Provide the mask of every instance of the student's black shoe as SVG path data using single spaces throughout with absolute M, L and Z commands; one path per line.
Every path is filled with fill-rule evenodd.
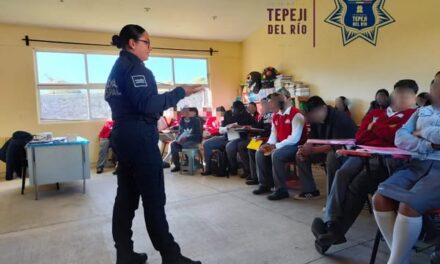
M 344 235 L 340 226 L 337 222 L 332 221 L 327 223 L 326 224 L 326 228 L 327 232 L 325 234 L 319 235 L 317 240 L 318 240 L 320 244 L 327 245 L 335 245 L 344 243 L 347 241 Z
M 162 264 L 202 264 L 201 261 L 194 261 L 186 257 L 182 256 L 181 255 L 178 259 L 170 261 L 163 261 Z
M 256 180 L 247 180 L 246 183 L 248 185 L 257 185 L 260 183 Z
M 311 230 L 316 239 L 321 235 L 327 233 L 326 225 L 325 225 L 324 221 L 320 218 L 315 218 L 313 221 L 311 228 Z
M 315 240 L 315 248 L 320 254 L 324 255 L 328 250 L 331 246 L 332 245 L 325 245 L 319 244 L 321 243 Z
M 285 199 L 289 197 L 290 196 L 288 192 L 286 191 L 280 191 L 282 192 L 277 191 L 273 193 L 267 197 L 268 200 L 275 201 Z
M 147 262 L 148 257 L 146 253 L 139 253 L 133 252 L 131 256 L 123 258 L 118 256 L 118 258 L 116 262 L 116 264 L 143 264 Z
M 315 190 L 317 191 L 309 192 L 305 192 L 298 194 L 294 196 L 294 199 L 299 200 L 313 200 L 318 199 L 320 198 L 320 194 L 319 190 Z
M 269 193 L 271 193 L 271 189 L 269 188 L 264 187 L 260 186 L 259 187 L 259 188 L 253 191 L 254 196 L 255 195 L 259 195 Z
M 210 171 L 205 171 L 200 174 L 203 176 L 208 176 L 212 175 L 212 172 Z
M 176 172 L 180 171 L 180 167 L 173 167 L 175 168 L 171 169 L 171 172 Z
M 112 172 L 113 175 L 117 175 L 117 170 L 116 170 Z
M 103 173 L 104 169 L 101 167 L 97 168 L 97 169 L 96 173 L 99 174 Z
M 170 168 L 171 166 L 169 162 L 167 162 L 163 161 L 163 168 Z

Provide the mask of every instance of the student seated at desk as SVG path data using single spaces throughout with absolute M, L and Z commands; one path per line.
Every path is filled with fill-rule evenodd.
M 312 226 L 312 231 L 316 237 L 317 242 L 324 246 L 329 246 L 333 244 L 338 244 L 346 241 L 345 234 L 349 229 L 362 209 L 366 201 L 370 188 L 376 187 L 378 183 L 374 184 L 371 178 L 384 179 L 387 175 L 387 168 L 384 163 L 388 163 L 392 169 L 401 166 L 401 161 L 390 158 L 384 161 L 377 158 L 369 160 L 371 175 L 364 171 L 364 158 L 358 157 L 349 157 L 344 162 L 340 169 L 336 171 L 330 192 L 328 196 L 323 220 L 319 218 L 315 219 Z M 361 145 L 384 147 L 395 147 L 394 140 L 396 131 L 403 126 L 415 111 L 415 100 L 418 89 L 417 83 L 412 80 L 401 80 L 395 84 L 392 96 L 392 105 L 386 109 L 378 109 L 372 110 L 366 114 L 356 135 L 356 144 Z M 350 193 L 354 190 L 363 190 L 353 195 Z M 353 186 L 349 187 L 353 181 Z M 345 204 L 350 205 L 346 207 Z
M 272 118 L 273 122 L 270 136 L 266 144 L 263 144 L 257 152 L 255 157 L 257 174 L 260 187 L 252 192 L 256 195 L 271 193 L 271 188 L 275 186 L 275 191 L 267 197 L 270 200 L 281 200 L 289 197 L 289 193 L 286 184 L 287 172 L 286 163 L 294 161 L 298 145 L 305 142 L 307 134 L 307 129 L 305 125 L 305 119 L 300 110 L 289 105 L 288 101 L 291 94 L 285 94 L 273 93 L 270 97 L 271 110 L 275 113 Z M 288 93 L 287 89 L 284 93 Z
M 322 98 L 317 96 L 313 96 L 306 102 L 307 114 L 306 113 L 307 121 L 311 123 L 311 129 L 309 138 L 314 139 L 345 139 L 354 138 L 357 128 L 353 120 L 344 113 L 330 106 L 326 105 Z M 299 147 L 296 157 L 296 163 L 298 167 L 298 175 L 300 179 L 301 187 L 302 192 L 293 198 L 300 200 L 315 199 L 320 198 L 320 193 L 316 186 L 312 171 L 312 163 L 321 162 L 326 162 L 327 177 L 330 186 L 336 170 L 341 166 L 342 161 L 337 158 L 334 149 L 329 145 L 316 146 L 307 143 Z
M 222 106 L 221 106 L 216 108 L 216 116 L 213 116 L 209 117 L 204 125 L 204 136 L 206 133 L 206 137 L 211 137 L 220 135 L 219 130 L 221 123 L 226 111 L 224 107 Z
M 340 110 L 338 111 L 344 112 L 347 116 L 351 117 L 351 113 L 348 106 L 348 99 L 344 96 L 340 96 L 336 98 L 335 103 L 335 109 Z
M 440 78 L 431 85 L 431 95 L 432 105 L 419 108 L 402 128 L 397 131 L 395 142 L 399 148 L 417 153 L 408 164 L 395 173 L 389 178 L 381 183 L 373 199 L 375 219 L 384 238 L 391 251 L 388 264 L 396 264 L 409 263 L 412 249 L 419 237 L 423 225 L 422 216 L 427 212 L 440 208 L 440 107 Z
M 257 106 L 255 102 L 250 102 L 247 106 L 247 110 L 255 120 L 257 122 L 259 121 L 260 117 L 260 113 L 258 111 Z
M 253 125 L 256 123 L 254 119 L 246 110 L 244 104 L 240 101 L 235 101 L 232 106 L 232 111 L 228 113 L 228 110 L 226 113 L 219 132 L 224 134 L 223 136 L 219 136 L 209 139 L 204 142 L 203 146 L 205 161 L 205 171 L 201 174 L 205 176 L 212 174 L 210 166 L 210 162 L 212 155 L 213 150 L 217 149 L 221 149 L 225 147 L 229 164 L 229 175 L 237 175 L 237 171 L 238 167 L 237 162 L 238 144 L 243 141 L 248 139 L 247 133 L 241 132 L 239 134 L 239 138 L 232 140 L 228 140 L 227 135 L 227 129 Z
M 370 107 L 367 112 L 368 112 L 375 109 L 385 109 L 389 106 L 390 102 L 389 93 L 386 89 L 380 89 L 376 92 L 375 99 L 375 100 L 370 103 Z
M 245 174 L 247 176 L 246 181 L 246 185 L 259 185 L 256 169 L 256 163 L 255 159 L 256 155 L 256 150 L 247 149 L 247 145 L 242 144 L 239 148 L 239 155 L 242 161 Z M 262 138 L 269 138 L 271 131 L 273 114 L 271 109 L 270 104 L 267 98 L 260 99 L 261 109 L 261 113 L 260 118 L 258 122 L 255 126 L 255 128 L 261 129 L 265 130 L 257 137 Z
M 202 134 L 200 120 L 196 115 L 196 111 L 189 111 L 189 108 L 183 108 L 181 114 L 182 114 L 182 118 L 179 125 L 179 131 L 177 139 L 171 144 L 171 148 L 172 160 L 175 166 L 170 172 L 176 172 L 180 170 L 180 161 L 179 152 L 184 148 L 192 148 L 197 146 L 202 140 Z
M 431 103 L 430 94 L 426 92 L 423 92 L 418 95 L 416 101 L 417 99 L 417 106 L 420 107 L 431 105 Z M 431 84 L 432 86 L 432 83 Z

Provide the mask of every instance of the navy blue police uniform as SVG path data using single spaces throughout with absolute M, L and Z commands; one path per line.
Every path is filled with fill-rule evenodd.
M 105 98 L 111 108 L 114 125 L 111 137 L 114 150 L 118 158 L 117 180 L 118 184 L 113 213 L 112 232 L 118 254 L 129 254 L 133 253 L 132 229 L 132 221 L 139 204 L 139 198 L 142 198 L 145 220 L 148 232 L 154 248 L 160 252 L 164 260 L 173 259 L 180 256 L 180 249 L 170 232 L 164 209 L 166 199 L 161 155 L 158 147 L 159 133 L 157 127 L 157 122 L 163 111 L 176 105 L 178 101 L 185 97 L 185 90 L 181 87 L 159 95 L 153 74 L 138 57 L 127 51 L 121 51 L 119 57 L 113 67 L 107 82 L 105 92 Z

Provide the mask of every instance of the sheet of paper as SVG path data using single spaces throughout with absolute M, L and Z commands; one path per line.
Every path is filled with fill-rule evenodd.
M 404 155 L 411 156 L 417 154 L 408 151 L 393 147 L 377 147 L 360 145 L 358 147 L 362 148 L 362 149 L 366 150 L 371 153 L 389 155 Z
M 355 145 L 355 139 L 329 139 L 325 140 L 321 139 L 309 139 L 308 138 L 307 143 L 313 144 L 328 145 Z
M 230 141 L 240 138 L 239 132 L 235 129 L 231 128 L 232 129 L 228 129 L 227 135 L 228 137 L 228 141 Z

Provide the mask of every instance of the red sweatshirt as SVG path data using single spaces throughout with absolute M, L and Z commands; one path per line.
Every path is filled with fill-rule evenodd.
M 376 146 L 383 147 L 394 147 L 394 141 L 397 130 L 401 128 L 407 121 L 416 110 L 417 109 L 408 109 L 404 111 L 399 112 L 389 117 L 386 109 L 377 109 L 369 111 L 363 119 L 360 127 L 356 135 L 356 143 L 360 145 Z M 372 120 L 376 120 L 372 126 L 370 130 L 368 130 L 368 125 L 374 121 Z
M 212 116 L 208 118 L 204 125 L 204 127 L 212 136 L 219 135 L 219 130 L 220 124 L 217 120 L 216 116 Z
M 113 126 L 113 121 L 111 120 L 107 120 L 109 121 L 106 121 L 99 134 L 99 138 L 102 139 L 108 139 L 112 130 Z

